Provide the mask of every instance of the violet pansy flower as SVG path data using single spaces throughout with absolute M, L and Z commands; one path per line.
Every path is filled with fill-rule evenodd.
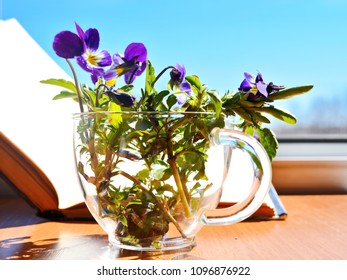
M 126 107 L 131 107 L 133 104 L 134 106 L 135 98 L 129 94 L 123 92 L 119 92 L 114 90 L 109 90 L 105 92 L 105 94 L 110 97 L 109 98 L 117 104 Z
M 100 39 L 98 30 L 91 28 L 84 32 L 76 22 L 76 25 L 77 34 L 69 31 L 63 31 L 57 34 L 54 39 L 53 44 L 53 48 L 57 55 L 67 59 L 72 58 L 76 58 L 77 63 L 86 71 L 92 73 L 94 68 L 99 68 L 111 65 L 112 61 L 110 54 L 106 50 L 98 51 L 99 43 Z
M 90 73 L 96 68 L 100 68 L 111 65 L 112 61 L 111 56 L 108 51 L 104 50 L 98 51 L 99 46 L 100 38 L 98 30 L 94 28 L 90 28 L 84 32 L 76 22 L 76 27 L 78 35 L 82 40 L 84 48 L 84 53 L 76 58 L 77 63 L 79 64 L 81 68 Z
M 60 57 L 67 59 L 82 55 L 84 52 L 84 47 L 83 42 L 79 36 L 72 32 L 68 31 L 63 31 L 59 33 L 54 37 L 53 46 L 53 48 L 56 54 Z
M 114 63 L 110 70 L 107 71 L 106 74 L 109 80 L 110 79 L 124 75 L 125 81 L 126 84 L 130 84 L 134 82 L 135 78 L 141 75 L 144 71 L 146 67 L 147 59 L 147 51 L 145 47 L 142 43 L 132 43 L 127 46 L 125 51 L 124 56 L 117 54 L 114 55 L 113 58 Z
M 176 64 L 175 68 L 172 69 L 170 73 L 171 78 L 169 82 L 169 86 L 173 89 L 177 90 L 178 91 L 185 92 L 185 94 L 177 94 L 176 96 L 178 105 L 182 105 L 186 102 L 187 98 L 187 95 L 191 95 L 192 92 L 190 84 L 184 79 L 185 77 L 186 71 L 184 66 L 182 65 Z
M 259 73 L 255 76 L 247 72 L 244 73 L 245 78 L 242 82 L 239 88 L 239 90 L 249 94 L 247 98 L 249 100 L 254 100 L 258 98 L 267 97 L 271 93 L 280 90 L 285 88 L 282 86 L 277 86 L 275 85 L 271 82 L 268 84 L 264 82 L 263 78 L 261 73 Z
M 96 84 L 100 78 L 104 79 L 106 81 L 106 85 L 110 87 L 114 86 L 116 82 L 116 78 L 112 71 L 107 70 L 106 72 L 103 68 L 94 68 L 92 71 L 91 75 L 91 79 L 94 84 Z

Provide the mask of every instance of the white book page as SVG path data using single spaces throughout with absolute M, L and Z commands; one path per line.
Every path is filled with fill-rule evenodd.
M 40 81 L 51 78 L 60 78 L 72 80 L 40 47 L 15 19 L 0 21 L 0 38 L 7 38 L 0 45 L 1 60 L 0 123 L 0 130 L 16 145 L 23 151 L 36 163 L 52 182 L 58 194 L 60 208 L 65 208 L 83 200 L 75 167 L 73 152 L 72 127 L 72 113 L 78 112 L 79 108 L 77 103 L 70 100 L 63 100 L 53 101 L 52 98 L 62 89 L 55 86 L 41 84 Z

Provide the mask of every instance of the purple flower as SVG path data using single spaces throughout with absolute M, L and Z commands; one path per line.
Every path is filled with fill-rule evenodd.
M 112 61 L 110 54 L 106 50 L 98 51 L 99 43 L 100 39 L 98 30 L 90 28 L 85 33 L 79 25 L 75 22 L 77 34 L 69 31 L 63 31 L 57 34 L 54 39 L 53 44 L 53 48 L 57 55 L 66 59 L 71 58 L 76 58 L 77 63 L 86 71 L 92 73 L 93 69 L 111 65 Z
M 84 52 L 84 47 L 83 42 L 79 36 L 69 31 L 63 31 L 59 33 L 54 37 L 53 46 L 53 48 L 57 55 L 60 57 L 67 59 L 82 55 Z
M 147 51 L 145 47 L 142 43 L 130 43 L 127 47 L 123 56 L 116 54 L 113 57 L 114 64 L 106 73 L 109 79 L 110 79 L 124 75 L 126 85 L 127 84 L 132 84 L 136 77 L 141 75 L 144 71 L 146 67 L 147 57 Z
M 113 71 L 109 71 L 109 70 L 106 71 L 102 68 L 94 68 L 92 71 L 91 78 L 93 83 L 95 84 L 98 82 L 99 78 L 101 78 L 105 80 L 107 85 L 108 86 L 110 87 L 115 85 L 116 81 L 116 78 L 114 74 L 113 76 Z
M 76 58 L 77 63 L 81 66 L 81 68 L 88 72 L 92 73 L 93 69 L 97 68 L 101 68 L 112 64 L 112 60 L 110 55 L 108 51 L 104 50 L 98 51 L 100 38 L 99 33 L 97 29 L 91 28 L 84 32 L 76 22 L 76 28 L 77 32 L 83 43 L 84 53 Z
M 192 92 L 190 84 L 184 79 L 185 77 L 186 71 L 184 66 L 182 65 L 176 64 L 175 68 L 171 70 L 170 74 L 171 80 L 170 78 L 169 84 L 171 88 L 177 91 L 185 92 L 185 94 L 178 94 L 176 95 L 177 101 L 179 105 L 183 105 L 186 101 L 187 99 L 187 95 L 191 95 Z
M 130 106 L 134 105 L 135 99 L 135 97 L 123 92 L 118 92 L 114 90 L 109 90 L 104 93 L 109 96 L 109 98 L 113 100 L 116 104 L 126 107 L 132 107 Z
M 262 73 L 258 73 L 256 77 L 253 75 L 247 72 L 244 73 L 245 78 L 242 82 L 239 88 L 239 90 L 249 94 L 247 98 L 249 100 L 254 100 L 258 98 L 267 97 L 271 93 L 280 90 L 285 88 L 282 86 L 277 86 L 275 85 L 271 82 L 268 84 L 263 81 Z

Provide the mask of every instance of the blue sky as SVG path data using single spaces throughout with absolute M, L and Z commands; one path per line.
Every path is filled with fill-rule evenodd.
M 123 53 L 126 46 L 132 42 L 142 42 L 146 45 L 149 57 L 158 72 L 167 65 L 179 63 L 186 65 L 187 74 L 197 74 L 209 87 L 223 92 L 228 89 L 236 90 L 243 78 L 243 71 L 254 72 L 261 71 L 265 81 L 287 86 L 294 86 L 304 84 L 315 84 L 314 90 L 306 96 L 300 96 L 289 105 L 292 112 L 300 117 L 304 117 L 323 99 L 333 100 L 347 95 L 347 22 L 346 18 L 347 1 L 339 0 L 321 0 L 313 1 L 291 0 L 236 1 L 218 0 L 211 1 L 183 0 L 168 1 L 150 0 L 145 1 L 133 0 L 76 1 L 68 0 L 53 1 L 31 0 L 2 0 L 1 19 L 16 18 L 49 55 L 68 72 L 66 62 L 56 56 L 51 47 L 54 35 L 62 30 L 75 31 L 74 22 L 79 23 L 84 30 L 90 27 L 99 29 L 101 40 L 100 47 L 114 53 Z

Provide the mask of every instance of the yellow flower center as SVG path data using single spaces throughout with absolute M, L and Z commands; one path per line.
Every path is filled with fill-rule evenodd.
M 97 64 L 99 60 L 98 55 L 97 57 L 96 53 L 91 52 L 88 50 L 86 54 L 86 61 L 90 64 L 94 66 L 97 66 Z

